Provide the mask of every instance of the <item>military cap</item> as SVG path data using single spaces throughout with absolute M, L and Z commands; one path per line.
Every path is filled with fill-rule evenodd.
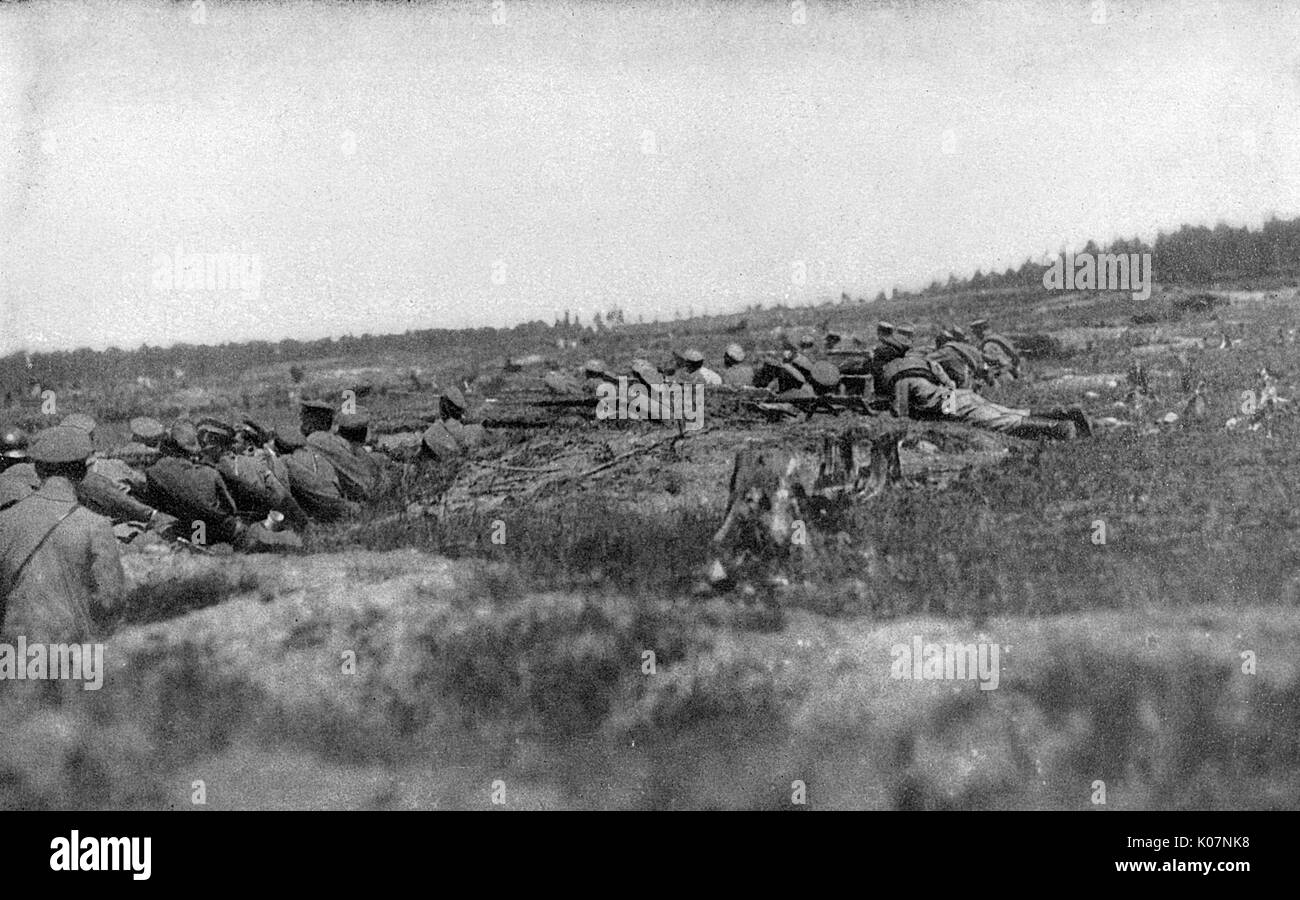
M 809 381 L 814 388 L 822 392 L 830 392 L 837 388 L 841 379 L 841 374 L 838 368 L 830 362 L 821 361 L 813 364 L 809 373 Z
M 28 457 L 29 438 L 26 432 L 19 428 L 8 428 L 0 436 L 0 453 L 4 458 L 15 459 L 24 459 Z
M 204 446 L 233 444 L 235 432 L 232 426 L 214 417 L 203 417 L 196 425 L 196 430 L 200 443 Z
M 460 411 L 465 411 L 465 399 L 461 391 L 453 385 L 446 388 L 441 395 L 442 400 L 446 402 L 453 408 Z
M 274 439 L 276 446 L 281 452 L 290 453 L 299 448 L 305 446 L 306 441 L 299 428 L 295 425 L 284 425 L 277 427 L 274 431 Z
M 197 453 L 201 448 L 198 441 L 197 431 L 194 424 L 184 419 L 178 419 L 170 428 L 168 432 L 168 441 L 177 448 L 188 453 Z
M 142 444 L 154 446 L 161 440 L 165 433 L 163 425 L 156 419 L 149 417 L 142 416 L 133 418 L 129 422 L 132 439 Z
M 607 367 L 605 361 L 598 359 L 590 359 L 584 364 L 583 369 L 586 374 L 591 375 L 604 375 L 607 371 Z
M 683 362 L 694 365 L 702 364 L 704 361 L 704 355 L 697 349 L 691 348 L 683 352 L 679 357 Z
M 316 410 L 333 412 L 334 408 L 330 402 L 319 399 L 307 399 L 305 398 L 300 401 L 300 407 L 304 410 Z
M 336 419 L 339 430 L 362 430 L 369 427 L 370 422 L 370 418 L 368 413 L 360 411 L 341 414 Z
M 894 324 L 881 320 L 877 325 L 877 335 L 883 338 L 894 334 L 896 330 Z
M 30 448 L 30 456 L 37 463 L 55 464 L 81 462 L 85 461 L 94 453 L 88 430 L 77 426 L 60 425 L 45 429 L 37 433 Z
M 815 346 L 816 342 L 812 334 L 805 333 L 800 335 L 798 342 L 799 349 L 809 349 Z
M 969 323 L 969 327 L 972 332 L 978 334 L 987 329 L 989 323 L 987 318 L 981 318 Z
M 91 416 L 81 413 L 72 413 L 62 419 L 60 423 L 61 427 L 65 426 L 80 429 L 88 433 L 93 432 L 97 426 L 96 420 Z
M 899 336 L 909 340 L 915 335 L 915 327 L 909 324 L 907 325 L 900 325 L 895 328 L 895 333 Z
M 734 363 L 740 363 L 744 361 L 745 357 L 745 353 L 742 347 L 736 343 L 732 343 L 724 350 L 724 359 L 729 360 Z
M 968 339 L 966 332 L 956 325 L 949 327 L 948 332 L 954 341 L 966 343 Z

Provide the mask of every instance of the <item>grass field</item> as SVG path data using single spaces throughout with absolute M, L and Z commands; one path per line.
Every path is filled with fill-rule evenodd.
M 0 807 L 190 807 L 199 780 L 209 807 L 492 807 L 572 807 L 879 808 L 1096 807 L 1137 808 L 1299 806 L 1300 523 L 1295 512 L 1300 426 L 1285 403 L 1256 430 L 1224 428 L 1265 366 L 1289 399 L 1300 382 L 1290 330 L 1300 326 L 1293 283 L 1208 285 L 1225 304 L 1212 311 L 1179 311 L 1192 290 L 1160 289 L 1140 309 L 1126 295 L 1001 292 L 799 310 L 773 310 L 602 333 L 573 348 L 504 347 L 507 356 L 539 352 L 568 367 L 594 355 L 616 363 L 690 344 L 716 360 L 731 340 L 774 349 L 773 328 L 829 326 L 869 336 L 877 318 L 934 323 L 989 317 L 1000 331 L 1039 338 L 1025 378 L 993 390 L 1008 405 L 1082 404 L 1093 418 L 1119 420 L 1086 441 L 1040 446 L 945 425 L 909 424 L 903 443 L 904 481 L 862 507 L 813 528 L 810 543 L 764 569 L 780 586 L 718 595 L 702 590 L 735 450 L 750 444 L 811 446 L 823 431 L 849 426 L 840 416 L 780 427 L 723 415 L 697 435 L 517 501 L 417 518 L 401 514 L 412 499 L 435 503 L 468 482 L 472 460 L 426 467 L 355 523 L 314 530 L 305 556 L 214 558 L 127 553 L 133 602 L 111 625 L 104 690 L 53 693 L 10 682 L 0 696 Z M 60 394 L 60 404 L 98 415 L 111 445 L 129 415 L 246 411 L 271 419 L 289 414 L 295 391 L 360 388 L 381 432 L 412 426 L 432 403 L 404 382 L 416 365 L 440 383 L 470 381 L 478 398 L 535 381 L 545 369 L 501 375 L 501 357 L 467 343 L 450 357 L 312 361 L 297 385 L 286 360 L 224 380 L 103 386 Z M 597 464 L 664 438 L 662 424 L 590 425 L 496 435 L 484 458 L 518 452 L 541 467 L 564 451 Z M 895 648 L 923 642 L 998 646 L 999 684 L 895 678 Z M 1127 371 L 1140 360 L 1157 396 L 1140 412 L 1125 403 Z M 1183 413 L 1187 383 L 1206 382 L 1207 415 L 1157 426 L 1167 412 Z M 39 425 L 36 400 L 8 413 Z

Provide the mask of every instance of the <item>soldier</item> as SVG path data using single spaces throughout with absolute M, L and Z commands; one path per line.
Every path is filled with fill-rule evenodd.
M 388 481 L 388 459 L 384 454 L 376 452 L 369 443 L 369 414 L 359 411 L 341 414 L 337 421 L 337 435 L 349 443 L 353 457 L 359 462 L 362 469 L 368 472 L 368 479 L 372 485 L 371 496 L 377 496 L 386 489 Z
M 732 343 L 724 350 L 722 380 L 724 384 L 737 387 L 750 387 L 755 386 L 755 371 L 753 366 L 744 364 L 746 356 L 742 347 L 736 343 Z
M 1012 409 L 992 402 L 973 391 L 955 387 L 937 361 L 906 355 L 886 364 L 882 371 L 882 387 L 894 397 L 894 412 L 900 417 L 922 419 L 941 419 L 965 422 L 974 426 L 1025 438 L 1046 438 L 1066 440 L 1091 433 L 1090 425 L 1081 410 L 1073 410 L 1061 417 L 1035 416 L 1027 409 Z
M 260 517 L 268 516 L 272 511 L 281 512 L 292 527 L 300 529 L 306 526 L 309 517 L 292 495 L 287 474 L 282 464 L 277 469 L 270 454 L 254 452 L 255 445 L 248 442 L 247 431 L 241 432 L 241 438 L 232 430 L 215 431 L 208 440 L 220 442 L 223 448 L 216 460 L 216 467 L 240 511 Z M 238 452 L 241 443 L 246 452 Z
M 26 464 L 30 465 L 28 452 L 29 438 L 27 434 L 22 428 L 5 428 L 0 435 L 0 473 L 8 472 L 10 468 L 17 465 Z M 23 478 L 27 477 L 24 471 Z
M 161 509 L 192 527 L 196 521 L 204 524 L 206 542 L 240 544 L 248 528 L 238 517 L 238 508 L 227 486 L 213 464 L 198 461 L 206 455 L 210 461 L 217 451 L 209 448 L 206 452 L 199 442 L 197 428 L 187 420 L 178 420 L 171 428 L 161 447 L 163 456 L 146 471 L 149 493 Z
M 336 470 L 325 455 L 317 449 L 307 445 L 299 427 L 285 426 L 275 429 L 274 444 L 277 458 L 282 464 L 293 497 L 311 518 L 323 521 L 334 521 L 358 513 L 360 506 L 343 497 Z
M 918 351 L 914 350 L 909 337 L 905 336 L 904 329 L 882 320 L 877 326 L 878 344 L 869 357 L 862 373 L 871 376 L 876 395 L 883 398 L 891 397 L 890 390 L 884 383 L 882 371 L 886 365 L 909 354 L 919 355 Z
M 675 380 L 686 383 L 698 383 L 708 385 L 722 385 L 722 378 L 716 372 L 704 366 L 704 356 L 699 350 L 691 348 L 685 351 L 676 358 L 681 359 L 681 365 L 674 374 Z
M 637 358 L 630 365 L 628 376 L 629 382 L 635 381 L 648 388 L 664 382 L 664 378 L 658 368 L 645 359 Z
M 938 363 L 957 388 L 975 390 L 979 384 L 986 382 L 989 377 L 989 371 L 983 355 L 975 346 L 953 339 L 946 342 L 938 349 L 927 355 L 927 358 Z
M 134 468 L 146 468 L 158 459 L 160 455 L 158 447 L 165 433 L 164 427 L 155 419 L 148 417 L 137 417 L 130 420 L 131 441 L 114 449 L 110 456 L 126 463 Z
M 43 643 L 83 642 L 95 633 L 94 616 L 112 611 L 122 599 L 125 581 L 118 548 L 109 522 L 77 503 L 76 484 L 84 475 L 93 448 L 87 431 L 58 425 L 38 433 L 30 451 L 42 484 L 36 491 L 0 513 L 0 629 L 1 633 Z
M 440 399 L 439 408 L 439 418 L 422 434 L 421 454 L 438 459 L 445 459 L 479 446 L 485 437 L 482 424 L 467 424 L 463 421 L 466 410 L 466 402 L 462 393 L 452 385 L 445 390 Z
M 980 319 L 970 323 L 970 330 L 973 337 L 972 344 L 980 348 L 981 352 L 991 359 L 991 372 L 990 383 L 994 383 L 1001 374 L 1008 374 L 1013 378 L 1019 378 L 1021 357 L 1014 345 L 1009 339 L 999 334 L 988 332 L 988 319 Z
M 377 488 L 372 467 L 355 455 L 351 441 L 334 432 L 317 430 L 307 436 L 307 444 L 321 453 L 329 460 L 337 473 L 339 486 L 345 498 L 360 503 L 370 500 Z
M 110 520 L 114 526 L 125 526 L 133 522 L 163 536 L 170 535 L 176 526 L 175 518 L 158 510 L 147 501 L 147 481 L 144 474 L 123 460 L 93 451 L 87 463 L 87 472 L 76 484 L 78 501 L 91 511 Z M 84 431 L 93 444 L 97 423 L 91 416 L 79 413 L 67 415 L 61 422 L 62 427 L 72 427 Z M 121 532 L 126 540 L 139 529 L 128 528 Z
M 18 428 L 8 428 L 0 436 L 0 484 L 6 484 L 6 495 L 12 499 L 20 498 L 24 490 L 29 493 L 37 489 L 41 483 L 34 466 L 29 460 L 28 451 L 29 438 L 26 432 Z
M 301 432 L 305 437 L 319 431 L 329 432 L 333 425 L 334 411 L 332 404 L 322 400 L 302 400 L 300 404 L 301 426 Z

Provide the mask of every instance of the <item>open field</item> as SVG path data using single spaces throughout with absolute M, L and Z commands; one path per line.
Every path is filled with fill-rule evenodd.
M 1000 332 L 1036 338 L 1025 378 L 993 389 L 997 401 L 1018 407 L 1079 404 L 1102 425 L 1090 440 L 1041 446 L 956 426 L 822 416 L 782 427 L 706 401 L 704 429 L 674 442 L 666 424 L 567 422 L 556 427 L 499 432 L 478 458 L 423 466 L 356 522 L 315 529 L 302 556 L 216 558 L 127 552 L 133 604 L 112 626 L 103 691 L 51 694 L 9 685 L 0 697 L 0 807 L 190 807 L 193 781 L 204 781 L 208 807 L 487 808 L 499 780 L 508 807 L 790 807 L 794 782 L 806 786 L 808 808 L 1093 808 L 1102 781 L 1108 808 L 1294 807 L 1300 804 L 1300 614 L 1299 423 L 1285 403 L 1256 430 L 1224 427 L 1266 366 L 1284 399 L 1300 389 L 1294 333 L 1300 322 L 1296 285 L 1282 282 L 1159 289 L 1140 306 L 1126 295 L 1001 291 L 805 309 L 780 309 L 575 335 L 575 347 L 509 341 L 475 331 L 453 352 L 433 357 L 405 350 L 375 359 L 280 360 L 222 377 L 157 379 L 148 384 L 57 386 L 61 410 L 96 414 L 111 447 L 129 416 L 248 412 L 273 421 L 288 416 L 299 393 L 357 390 L 384 437 L 418 426 L 437 385 L 468 382 L 476 402 L 536 383 L 546 365 L 503 374 L 505 359 L 536 353 L 565 368 L 597 355 L 615 364 L 696 345 L 713 361 L 733 339 L 753 350 L 776 349 L 775 329 L 828 328 L 870 336 L 876 318 L 937 324 L 989 317 Z M 824 433 L 854 425 L 876 433 L 901 428 L 903 480 L 861 507 L 813 524 L 810 542 L 726 593 L 705 589 L 734 453 L 745 446 L 813 448 Z M 995 644 L 1001 651 L 998 685 L 896 678 L 894 647 L 921 642 Z M 553 483 L 530 493 L 486 474 L 505 454 Z M 1129 366 L 1142 362 L 1157 398 L 1140 411 L 1126 401 Z M 1204 380 L 1206 416 L 1157 425 Z M 9 408 L 8 418 L 41 425 L 38 399 Z M 1213 293 L 1223 305 L 1181 312 L 1193 293 Z M 435 517 L 405 514 L 414 501 L 445 510 Z

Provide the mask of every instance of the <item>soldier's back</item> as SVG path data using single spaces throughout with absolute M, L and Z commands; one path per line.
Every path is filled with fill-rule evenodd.
M 366 501 L 372 497 L 377 487 L 375 466 L 357 455 L 349 441 L 339 435 L 318 430 L 306 438 L 308 446 L 317 449 L 328 458 L 337 473 L 339 486 L 345 498 L 358 502 Z
M 314 446 L 302 446 L 287 455 L 279 456 L 289 479 L 289 486 L 294 498 L 311 518 L 329 521 L 344 517 L 357 508 L 342 495 L 337 471 L 326 455 Z
M 51 477 L 36 492 L 0 513 L 0 596 L 5 598 L 0 614 L 0 634 L 25 637 L 28 641 L 50 643 L 81 641 L 95 633 L 94 615 L 111 611 L 120 600 L 125 586 L 119 551 L 109 522 L 77 503 L 74 486 L 64 478 Z

